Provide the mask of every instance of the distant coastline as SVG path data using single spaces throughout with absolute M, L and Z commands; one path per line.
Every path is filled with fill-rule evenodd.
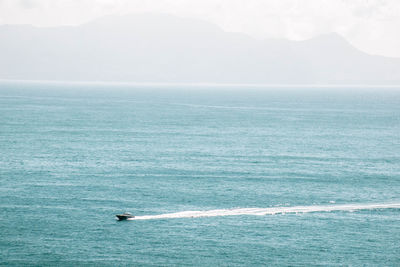
M 383 88 L 400 88 L 400 84 L 395 85 L 389 84 L 259 84 L 255 83 L 251 84 L 247 83 L 180 83 L 158 82 L 139 82 L 117 81 L 77 81 L 55 80 L 32 80 L 10 79 L 0 79 L 0 83 L 30 83 L 63 84 L 73 84 L 80 85 L 78 84 L 89 85 L 110 85 L 133 86 L 142 86 L 147 87 L 154 86 L 169 87 L 178 86 L 201 87 L 241 87 L 264 88 L 289 88 L 293 87 L 304 88 L 362 88 L 374 88 L 378 87 Z

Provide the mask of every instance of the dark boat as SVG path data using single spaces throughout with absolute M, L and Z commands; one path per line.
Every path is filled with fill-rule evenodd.
M 127 212 L 126 212 L 122 214 L 117 214 L 116 216 L 119 221 L 126 220 L 130 218 L 132 218 L 136 217 L 131 214 Z

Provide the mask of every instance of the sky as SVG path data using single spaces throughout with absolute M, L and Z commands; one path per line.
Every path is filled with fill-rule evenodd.
M 165 13 L 185 17 L 201 19 L 216 24 L 226 31 L 245 33 L 258 39 L 273 38 L 282 38 L 292 40 L 305 40 L 321 34 L 335 32 L 347 39 L 350 43 L 359 49 L 370 54 L 392 57 L 400 57 L 400 0 L 0 0 L 0 24 L 30 24 L 42 27 L 50 27 L 64 25 L 78 25 L 102 16 L 113 14 L 122 15 L 140 13 Z

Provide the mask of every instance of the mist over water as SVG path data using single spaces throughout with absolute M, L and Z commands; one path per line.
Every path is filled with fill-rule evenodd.
M 1 82 L 0 90 L 0 263 L 7 265 L 148 265 L 244 265 L 249 266 L 272 265 L 398 265 L 400 236 L 400 88 L 231 88 L 227 87 L 143 86 L 102 84 L 24 83 Z M 137 218 L 131 222 L 116 222 L 115 215 L 129 210 Z

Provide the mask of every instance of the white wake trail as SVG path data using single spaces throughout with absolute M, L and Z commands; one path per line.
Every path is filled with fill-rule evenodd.
M 187 211 L 155 215 L 136 216 L 127 220 L 143 220 L 162 219 L 185 218 L 213 217 L 220 216 L 256 215 L 257 216 L 278 214 L 295 213 L 326 212 L 335 211 L 352 211 L 363 210 L 386 209 L 400 209 L 400 203 L 392 203 L 390 204 L 351 204 L 311 206 L 276 207 L 264 208 L 244 208 L 226 209 L 222 209 L 203 211 Z

